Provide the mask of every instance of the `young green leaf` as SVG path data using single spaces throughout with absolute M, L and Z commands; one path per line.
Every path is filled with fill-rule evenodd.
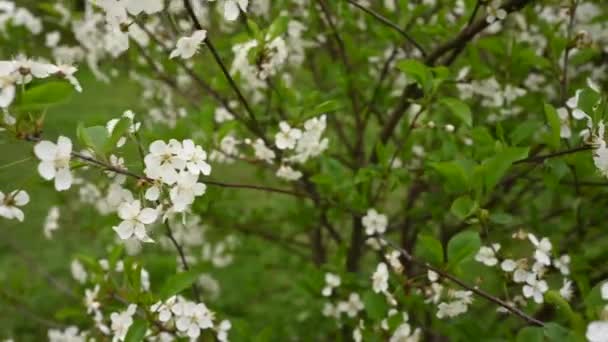
M 551 147 L 556 149 L 559 148 L 560 142 L 560 138 L 561 124 L 557 112 L 554 107 L 549 104 L 545 103 L 544 108 L 545 115 L 551 129 L 549 137 L 548 142 Z
M 439 265 L 443 264 L 444 257 L 444 253 L 443 248 L 441 242 L 432 236 L 422 234 L 418 236 L 416 243 L 414 254 L 419 258 L 431 264 L 435 265 Z
M 177 294 L 186 289 L 196 282 L 201 273 L 200 270 L 194 269 L 173 275 L 168 278 L 163 285 L 160 291 L 160 294 L 163 299 L 166 299 L 172 296 Z
M 27 89 L 16 106 L 15 106 L 17 110 L 37 110 L 64 103 L 68 101 L 73 93 L 74 89 L 68 82 L 53 81 L 51 82 L 47 82 Z
M 478 233 L 473 231 L 463 231 L 452 237 L 448 243 L 447 253 L 449 266 L 453 267 L 470 257 L 476 254 L 481 246 L 481 241 Z
M 125 337 L 125 342 L 140 342 L 144 340 L 145 335 L 148 328 L 148 322 L 142 319 L 138 319 L 133 322 L 128 331 Z
M 455 199 L 451 206 L 450 210 L 452 214 L 453 214 L 461 220 L 465 219 L 469 216 L 474 213 L 478 206 L 476 202 L 467 195 L 463 195 Z
M 467 126 L 472 127 L 472 114 L 468 104 L 456 98 L 446 97 L 448 98 L 443 98 L 439 101 L 441 103 L 451 110 L 452 113 L 458 118 L 464 122 Z

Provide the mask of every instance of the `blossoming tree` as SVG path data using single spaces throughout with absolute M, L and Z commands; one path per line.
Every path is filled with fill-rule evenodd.
M 603 120 L 607 110 L 608 4 L 600 0 L 333 0 L 18 0 L 0 0 L 0 96 L 1 120 L 0 211 L 3 257 L 0 292 L 0 337 L 7 340 L 94 341 L 252 341 L 478 341 L 608 341 L 608 274 L 603 210 L 608 176 L 608 151 Z M 102 98 L 119 110 L 91 118 L 89 101 L 82 112 L 69 112 L 69 125 L 57 114 L 84 95 L 93 102 Z M 60 261 L 42 257 L 45 250 L 62 250 Z M 27 264 L 25 272 L 9 264 L 14 260 Z M 119 84 L 134 85 L 124 95 Z M 41 280 L 46 286 L 34 286 L 28 279 Z

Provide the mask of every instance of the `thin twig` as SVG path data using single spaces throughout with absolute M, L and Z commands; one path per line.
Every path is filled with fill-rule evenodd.
M 545 323 L 531 316 L 501 299 L 486 292 L 474 286 L 469 285 L 462 280 L 453 275 L 443 270 L 417 259 L 404 249 L 392 242 L 383 238 L 379 237 L 378 238 L 398 251 L 402 254 L 404 258 L 410 262 L 417 264 L 429 270 L 434 272 L 458 285 L 463 288 L 474 293 L 483 298 L 504 308 L 519 317 L 531 324 L 544 327 Z
M 189 265 L 182 247 L 178 242 L 173 235 L 171 228 L 168 221 L 165 221 L 166 233 L 167 236 L 171 241 L 178 253 L 184 270 L 189 271 L 190 269 Z M 192 291 L 194 296 L 197 301 L 200 301 L 200 292 L 196 283 L 196 282 L 192 284 Z
M 418 49 L 422 55 L 422 56 L 426 56 L 426 52 L 424 48 L 410 36 L 407 32 L 391 21 L 380 14 L 364 6 L 353 0 L 347 0 L 347 2 L 356 7 L 360 9 L 380 22 L 391 28 L 401 34 L 407 41 Z

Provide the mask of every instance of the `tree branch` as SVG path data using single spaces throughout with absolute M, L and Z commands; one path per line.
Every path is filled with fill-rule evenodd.
M 443 270 L 415 258 L 408 252 L 394 243 L 381 237 L 377 237 L 382 241 L 401 253 L 404 258 L 410 262 L 417 264 L 428 270 L 432 271 L 449 280 L 463 288 L 474 293 L 479 296 L 489 301 L 502 307 L 529 323 L 538 326 L 544 326 L 545 323 L 531 316 L 501 299 L 486 292 L 474 286 L 469 285 L 455 276 L 452 275 Z

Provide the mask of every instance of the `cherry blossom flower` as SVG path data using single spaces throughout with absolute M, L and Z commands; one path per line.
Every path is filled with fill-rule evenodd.
M 61 135 L 56 144 L 49 141 L 42 141 L 36 144 L 34 148 L 34 153 L 41 161 L 38 167 L 38 172 L 44 179 L 49 180 L 55 179 L 55 187 L 57 191 L 63 191 L 69 189 L 72 183 L 73 179 L 69 166 L 72 149 L 72 143 L 70 139 Z
M 224 18 L 229 21 L 234 21 L 239 17 L 240 11 L 247 12 L 247 8 L 250 0 L 223 0 L 224 4 L 223 6 Z
M 178 170 L 182 170 L 187 162 L 180 158 L 182 146 L 177 140 L 171 139 L 168 144 L 160 140 L 155 141 L 149 145 L 150 153 L 144 157 L 144 160 L 146 167 L 144 171 L 149 178 L 160 180 L 169 185 L 173 184 L 177 181 L 178 175 Z
M 495 243 L 490 247 L 482 246 L 476 255 L 475 260 L 488 266 L 494 266 L 498 264 L 498 260 L 494 254 L 500 250 L 500 244 Z
M 60 212 L 58 206 L 52 206 L 49 210 L 44 223 L 43 229 L 44 235 L 47 239 L 51 239 L 53 232 L 59 228 L 59 222 Z
M 189 59 L 196 54 L 200 45 L 205 41 L 207 32 L 204 30 L 197 30 L 189 37 L 183 37 L 178 40 L 176 44 L 176 48 L 170 53 L 170 58 L 179 57 L 183 59 Z
M 69 326 L 63 331 L 56 329 L 50 329 L 48 332 L 48 338 L 49 342 L 83 342 L 87 341 L 86 332 L 79 332 L 78 327 L 74 326 Z
M 181 332 L 184 332 L 190 338 L 195 339 L 200 335 L 200 331 L 206 329 L 213 327 L 213 313 L 202 303 L 187 302 L 183 301 L 176 304 L 172 307 L 173 313 L 177 316 L 175 324 L 176 328 Z
M 568 301 L 572 298 L 573 291 L 572 286 L 572 281 L 568 279 L 564 278 L 563 280 L 563 284 L 559 291 L 561 297 Z
M 149 15 L 162 11 L 164 7 L 164 0 L 126 0 L 126 8 L 129 13 L 135 16 L 143 12 Z
M 113 228 L 122 240 L 126 240 L 134 236 L 139 240 L 143 242 L 154 242 L 147 234 L 145 226 L 154 222 L 157 218 L 158 214 L 156 210 L 151 208 L 142 208 L 139 199 L 132 202 L 125 202 L 120 205 L 118 209 L 118 215 L 123 221 L 118 226 L 114 226 Z
M 543 294 L 548 290 L 548 286 L 546 281 L 537 279 L 536 274 L 530 274 L 526 280 L 526 285 L 522 287 L 524 297 L 529 298 L 533 298 L 535 302 L 539 304 L 543 303 Z
M 175 184 L 170 191 L 170 197 L 173 204 L 173 210 L 177 212 L 184 212 L 194 201 L 195 197 L 203 195 L 206 190 L 206 186 L 202 183 L 198 183 L 198 176 L 188 172 L 179 173 Z
M 277 171 L 276 176 L 282 179 L 284 179 L 288 181 L 294 181 L 300 179 L 303 175 L 300 171 L 293 169 L 291 166 L 287 165 L 281 165 L 281 166 Z
M 569 266 L 571 261 L 571 259 L 569 255 L 565 254 L 553 260 L 553 263 L 554 267 L 558 269 L 562 275 L 566 276 L 570 274 L 570 270 Z
M 608 321 L 594 321 L 587 326 L 586 335 L 585 335 L 589 342 L 608 342 Z
M 377 267 L 372 277 L 373 285 L 373 291 L 377 293 L 385 293 L 388 289 L 388 281 L 389 277 L 388 268 L 385 263 L 382 262 L 377 265 Z
M 534 255 L 535 260 L 541 264 L 547 266 L 551 264 L 551 260 L 550 255 L 552 247 L 551 243 L 548 238 L 544 237 L 539 241 L 534 234 L 528 234 L 528 238 L 533 244 L 536 248 Z
M 366 234 L 369 235 L 382 234 L 386 231 L 388 223 L 388 219 L 387 219 L 386 215 L 380 214 L 374 209 L 368 209 L 367 214 L 362 219 L 362 224 L 365 228 Z
M 210 175 L 211 171 L 211 166 L 207 162 L 207 155 L 200 145 L 195 145 L 193 141 L 189 139 L 187 139 L 182 142 L 182 148 L 180 156 L 182 159 L 186 161 L 186 169 L 193 174 L 196 175 L 202 174 L 206 176 Z
M 341 280 L 339 276 L 332 273 L 326 273 L 325 276 L 325 284 L 326 284 L 322 291 L 322 295 L 326 297 L 330 297 L 332 293 L 334 288 L 336 288 L 341 285 Z
M 133 316 L 137 309 L 137 305 L 131 303 L 126 310 L 121 312 L 114 312 L 110 315 L 111 323 L 111 329 L 114 334 L 114 339 L 120 341 L 124 341 L 124 337 L 125 338 L 130 327 L 133 323 Z
M 349 296 L 347 301 L 343 301 L 338 304 L 338 310 L 343 313 L 345 313 L 348 317 L 353 318 L 357 316 L 359 312 L 365 308 L 363 303 L 358 293 L 353 292 Z
M 504 20 L 508 14 L 504 9 L 500 8 L 500 0 L 492 0 L 491 2 L 487 4 L 487 10 L 488 14 L 486 18 L 486 21 L 491 24 L 499 20 Z
M 88 277 L 88 275 L 85 269 L 81 263 L 76 259 L 73 259 L 70 265 L 70 270 L 73 278 L 81 284 L 85 283 Z
M 296 145 L 298 139 L 300 139 L 302 135 L 302 131 L 296 128 L 292 128 L 288 123 L 283 121 L 279 123 L 280 130 L 275 136 L 275 143 L 277 147 L 282 150 L 289 149 L 294 149 Z
M 24 213 L 19 207 L 26 205 L 30 200 L 28 193 L 23 190 L 16 190 L 6 195 L 0 191 L 0 216 L 9 219 L 16 219 L 22 222 L 24 219 Z
M 227 320 L 223 320 L 218 326 L 217 333 L 217 337 L 218 341 L 223 342 L 228 342 L 228 332 L 232 327 L 231 322 Z
M 260 160 L 262 160 L 270 164 L 272 164 L 272 162 L 276 156 L 274 152 L 274 151 L 267 147 L 262 139 L 259 138 L 255 140 L 255 141 L 252 145 L 254 149 L 255 157 Z

